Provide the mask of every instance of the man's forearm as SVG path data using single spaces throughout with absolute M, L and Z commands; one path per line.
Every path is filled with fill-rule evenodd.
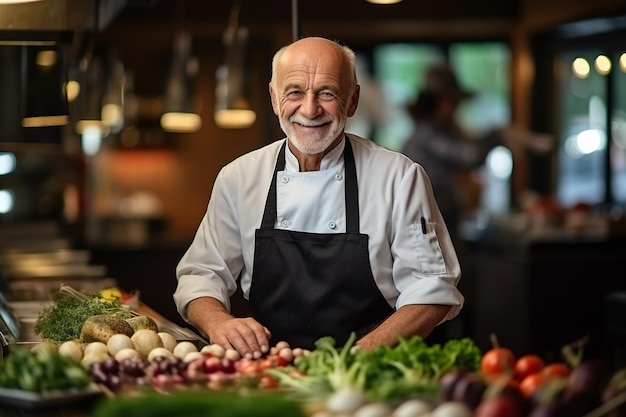
M 233 318 L 222 303 L 217 299 L 210 297 L 201 297 L 190 302 L 187 307 L 187 316 L 190 322 L 206 337 L 211 338 L 211 329 L 215 328 L 217 324 L 226 320 Z
M 381 345 L 386 345 L 393 346 L 397 344 L 399 337 L 408 338 L 414 335 L 418 335 L 424 338 L 428 336 L 437 325 L 444 319 L 451 307 L 448 305 L 406 305 L 397 310 L 375 329 L 357 341 L 357 345 L 365 349 L 373 349 Z

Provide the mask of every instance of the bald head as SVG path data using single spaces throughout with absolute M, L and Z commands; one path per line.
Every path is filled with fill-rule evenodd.
M 334 41 L 320 37 L 309 37 L 303 38 L 281 48 L 274 56 L 272 63 L 272 69 L 271 84 L 275 84 L 278 76 L 278 72 L 286 65 L 299 60 L 306 59 L 310 60 L 310 65 L 317 65 L 326 66 L 340 72 L 339 76 L 343 79 L 350 82 L 348 87 L 351 91 L 357 84 L 356 69 L 356 58 L 355 54 L 349 47 L 341 45 Z

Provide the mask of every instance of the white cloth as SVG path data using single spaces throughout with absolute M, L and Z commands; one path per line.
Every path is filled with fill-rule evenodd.
M 433 196 L 430 181 L 421 166 L 403 155 L 356 136 L 350 135 L 357 170 L 360 220 L 360 232 L 369 235 L 369 254 L 372 271 L 380 291 L 393 308 L 409 304 L 441 304 L 453 306 L 445 320 L 456 317 L 465 300 L 456 287 L 461 275 L 459 263 L 447 230 Z M 203 296 L 214 297 L 230 308 L 230 297 L 236 289 L 236 280 L 240 277 L 244 298 L 248 297 L 254 258 L 255 230 L 260 226 L 265 204 L 277 157 L 283 139 L 243 155 L 221 169 L 215 181 L 208 207 L 191 244 L 177 266 L 178 285 L 173 297 L 179 312 L 184 319 L 188 302 Z M 319 172 L 300 172 L 297 159 L 287 148 L 285 170 L 277 174 L 277 213 L 276 228 L 315 233 L 344 233 L 346 225 L 343 152 L 345 143 L 343 141 L 323 158 Z M 423 233 L 422 216 L 428 233 Z

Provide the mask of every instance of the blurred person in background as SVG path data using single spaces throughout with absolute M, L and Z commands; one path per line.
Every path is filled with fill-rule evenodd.
M 459 83 L 455 74 L 447 64 L 436 64 L 426 70 L 422 91 L 418 95 L 417 100 L 409 108 L 409 112 L 415 124 L 412 134 L 402 149 L 403 153 L 424 167 L 431 179 L 434 192 L 444 219 L 452 236 L 455 245 L 459 245 L 458 230 L 466 203 L 474 190 L 470 187 L 462 187 L 460 175 L 482 165 L 491 150 L 504 142 L 502 129 L 492 130 L 483 137 L 474 138 L 462 129 L 457 120 L 457 110 L 461 102 L 473 97 L 474 93 L 463 88 Z

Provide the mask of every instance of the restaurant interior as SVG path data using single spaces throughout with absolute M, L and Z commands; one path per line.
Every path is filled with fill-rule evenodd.
M 237 156 L 284 137 L 270 104 L 268 90 L 273 52 L 299 36 L 324 36 L 348 44 L 357 53 L 362 100 L 347 130 L 399 151 L 412 131 L 407 106 L 417 98 L 424 68 L 442 59 L 450 63 L 462 84 L 478 94 L 460 109 L 463 127 L 477 134 L 499 126 L 511 126 L 521 133 L 514 146 L 495 148 L 482 166 L 458 176 L 467 195 L 458 244 L 463 273 L 460 285 L 467 301 L 460 316 L 436 329 L 432 341 L 469 336 L 486 350 L 495 336 L 518 353 L 535 352 L 547 358 L 558 356 L 563 345 L 585 339 L 590 353 L 601 354 L 617 364 L 626 364 L 626 31 L 626 3 L 622 0 L 479 0 L 400 1 L 393 4 L 377 4 L 363 0 L 44 0 L 0 3 L 0 304 L 13 300 L 47 300 L 61 282 L 88 291 L 113 285 L 140 295 L 141 300 L 178 326 L 187 326 L 175 310 L 172 295 L 176 285 L 175 268 L 203 217 L 217 171 Z

